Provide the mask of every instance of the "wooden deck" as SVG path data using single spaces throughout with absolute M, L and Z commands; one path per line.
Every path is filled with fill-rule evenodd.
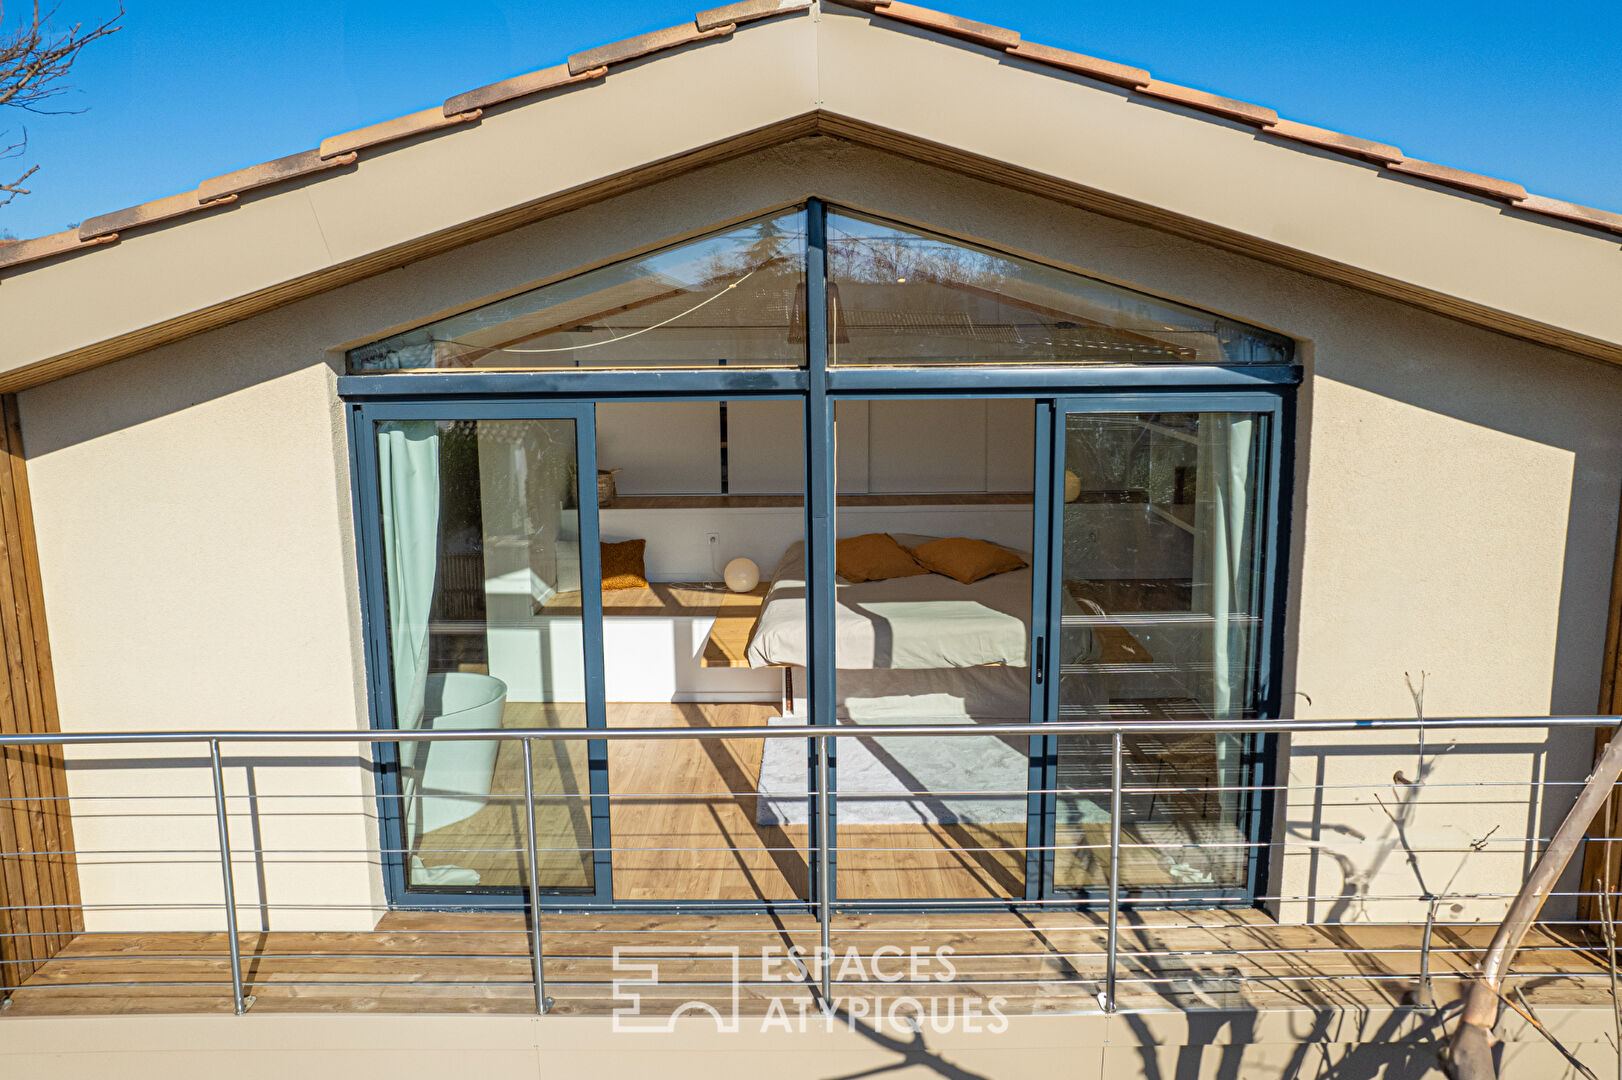
M 1415 1001 L 1420 927 L 1277 926 L 1255 911 L 1139 912 L 1147 925 L 1122 927 L 1119 999 L 1122 1010 L 1394 1007 Z M 251 1011 L 528 1013 L 534 1010 L 528 935 L 520 915 L 391 913 L 370 933 L 248 933 L 240 938 Z M 1003 998 L 998 1009 L 1008 1015 L 1097 1012 L 1105 935 L 1096 914 L 1050 912 L 1027 915 L 972 913 L 837 917 L 833 933 L 835 999 L 876 1001 Z M 792 1014 L 812 998 L 811 986 L 782 959 L 789 945 L 814 953 L 818 930 L 810 916 L 603 915 L 543 916 L 547 985 L 558 1015 L 608 1015 L 640 993 L 644 1016 L 692 999 L 729 1007 L 736 963 L 740 1013 L 764 1015 L 775 997 Z M 232 1007 L 225 935 L 221 933 L 81 934 L 14 993 L 5 1016 L 228 1012 Z M 1608 1003 L 1599 956 L 1538 931 L 1517 960 L 1516 979 L 1534 1003 L 1573 1005 Z M 1451 1001 L 1493 927 L 1436 928 L 1431 959 L 1437 1001 Z M 613 981 L 639 978 L 637 966 L 656 962 L 660 984 L 622 988 L 617 999 Z M 886 982 L 876 976 L 907 975 L 905 954 L 917 947 L 923 959 L 918 982 Z

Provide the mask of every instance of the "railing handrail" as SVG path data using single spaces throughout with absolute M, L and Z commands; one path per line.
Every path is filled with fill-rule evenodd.
M 331 730 L 78 732 L 0 735 L 0 747 L 206 743 L 213 781 L 223 900 L 230 950 L 230 973 L 236 1014 L 244 1013 L 253 999 L 246 997 L 236 921 L 236 900 L 221 747 L 225 743 L 354 743 L 518 740 L 522 743 L 528 880 L 526 908 L 537 1013 L 549 1012 L 541 937 L 531 744 L 537 740 L 660 739 L 810 739 L 816 741 L 815 840 L 819 861 L 815 892 L 821 947 L 828 954 L 833 907 L 830 892 L 830 740 L 838 738 L 1075 735 L 1109 737 L 1112 747 L 1106 976 L 1097 1000 L 1105 1013 L 1115 1012 L 1119 956 L 1120 874 L 1124 736 L 1139 734 L 1277 733 L 1281 734 L 1617 727 L 1622 716 L 1590 716 L 1349 719 L 1062 721 L 1044 723 L 790 724 L 763 727 L 515 728 L 465 730 L 399 729 Z M 1520 940 L 1593 814 L 1592 806 L 1567 818 L 1533 876 L 1546 884 L 1533 900 L 1518 896 L 1512 908 L 1523 912 L 1516 922 L 1506 920 L 1479 968 L 1483 977 L 1471 999 L 1474 1011 L 1459 1028 L 1466 1035 L 1486 1030 L 1468 1021 L 1486 1015 L 1485 994 L 1491 994 L 1493 973 L 1506 968 Z M 1579 803 L 1604 798 L 1622 765 L 1622 749 L 1613 746 L 1604 757 L 1611 770 L 1591 775 Z M 1428 985 L 1433 896 L 1420 962 L 1423 981 Z M 819 987 L 824 1005 L 832 1003 L 830 965 L 823 964 Z M 1470 1058 L 1455 1039 L 1455 1059 Z
M 1224 720 L 1162 721 L 1060 721 L 1040 723 L 979 724 L 972 722 L 913 724 L 872 724 L 843 722 L 833 725 L 808 724 L 703 728 L 673 727 L 438 729 L 285 730 L 92 732 L 0 734 L 0 746 L 201 742 L 404 742 L 533 739 L 550 740 L 647 739 L 861 738 L 918 736 L 1097 735 L 1248 733 L 1326 733 L 1360 731 L 1606 727 L 1622 725 L 1622 715 L 1538 717 Z

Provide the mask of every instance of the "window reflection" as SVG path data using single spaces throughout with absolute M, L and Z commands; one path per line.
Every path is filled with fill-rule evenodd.
M 1065 270 L 845 212 L 829 212 L 828 251 L 833 348 L 838 363 L 852 365 L 1055 363 L 1283 363 L 1292 356 L 1288 340 L 1214 315 L 1112 286 Z
M 801 210 L 755 220 L 713 235 L 597 269 L 350 351 L 350 369 L 359 372 L 433 368 L 632 368 L 738 366 L 801 366 L 804 362 L 804 332 L 792 332 L 796 292 L 804 293 L 805 213 Z

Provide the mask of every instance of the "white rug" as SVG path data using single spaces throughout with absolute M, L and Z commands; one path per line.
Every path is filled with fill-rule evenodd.
M 1028 758 L 1021 739 L 1017 747 L 999 737 L 940 736 L 837 739 L 836 813 L 839 824 L 1016 823 L 1026 820 L 1028 773 Z M 766 739 L 760 774 L 757 824 L 808 824 L 808 742 L 797 739 Z M 772 717 L 771 726 L 804 724 L 801 719 Z M 912 723 L 941 723 L 951 719 L 914 717 Z

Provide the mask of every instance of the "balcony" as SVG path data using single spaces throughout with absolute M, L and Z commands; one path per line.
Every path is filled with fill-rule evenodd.
M 414 742 L 497 742 L 517 763 L 515 794 L 498 785 L 491 801 L 519 823 L 515 834 L 483 832 L 494 891 L 468 894 L 483 910 L 415 910 L 409 893 L 389 904 L 382 879 L 391 856 L 420 860 L 429 847 L 388 848 L 375 784 L 377 742 L 407 738 L 388 732 L 169 733 L 3 737 L 12 764 L 64 747 L 69 793 L 11 795 L 4 853 L 4 1024 L 24 1018 L 144 1014 L 425 1013 L 667 1018 L 705 1006 L 716 1014 L 795 1024 L 828 1020 L 927 1036 L 933 1023 L 1090 1016 L 1116 1025 L 1140 1018 L 1289 1014 L 1351 1018 L 1382 1037 L 1436 1045 L 1502 914 L 1581 782 L 1550 777 L 1549 734 L 1609 727 L 1609 719 L 1214 722 L 1164 719 L 1047 725 L 1039 734 L 1085 735 L 1107 749 L 1091 774 L 1068 772 L 1061 798 L 1091 792 L 1112 808 L 1104 827 L 1060 832 L 1051 846 L 942 828 L 841 833 L 826 811 L 865 792 L 810 790 L 809 827 L 758 827 L 756 778 L 715 764 L 757 759 L 765 741 L 797 739 L 817 762 L 839 739 L 960 737 L 958 725 L 812 729 L 683 726 L 410 732 Z M 1611 1015 L 1610 965 L 1596 896 L 1607 877 L 1584 884 L 1572 869 L 1514 964 L 1509 1015 L 1547 1018 L 1592 1057 Z M 1163 746 L 1215 729 L 1275 736 L 1283 768 L 1274 784 L 1248 786 L 1272 797 L 1273 829 L 1257 836 L 1195 828 L 1153 828 L 1151 803 L 1223 800 L 1195 769 L 1133 768 L 1132 744 Z M 607 741 L 613 762 L 674 761 L 692 790 L 635 789 L 617 797 L 613 850 L 570 849 L 547 804 L 565 797 L 535 789 L 533 759 L 589 737 Z M 1170 900 L 1152 876 L 1156 865 L 1227 865 L 1247 845 L 1266 852 L 1255 894 L 1241 902 L 1194 885 Z M 1096 887 L 1027 901 L 968 887 L 1046 857 L 1096 867 Z M 963 885 L 956 897 L 881 899 L 885 866 Z M 601 866 L 642 902 L 552 887 L 558 866 Z M 752 883 L 756 901 L 718 895 L 715 883 Z M 688 903 L 646 900 L 662 882 L 666 895 L 710 893 Z M 973 732 L 1031 736 L 1028 724 Z M 71 846 L 37 844 L 53 827 Z M 121 795 L 88 781 L 116 776 Z

